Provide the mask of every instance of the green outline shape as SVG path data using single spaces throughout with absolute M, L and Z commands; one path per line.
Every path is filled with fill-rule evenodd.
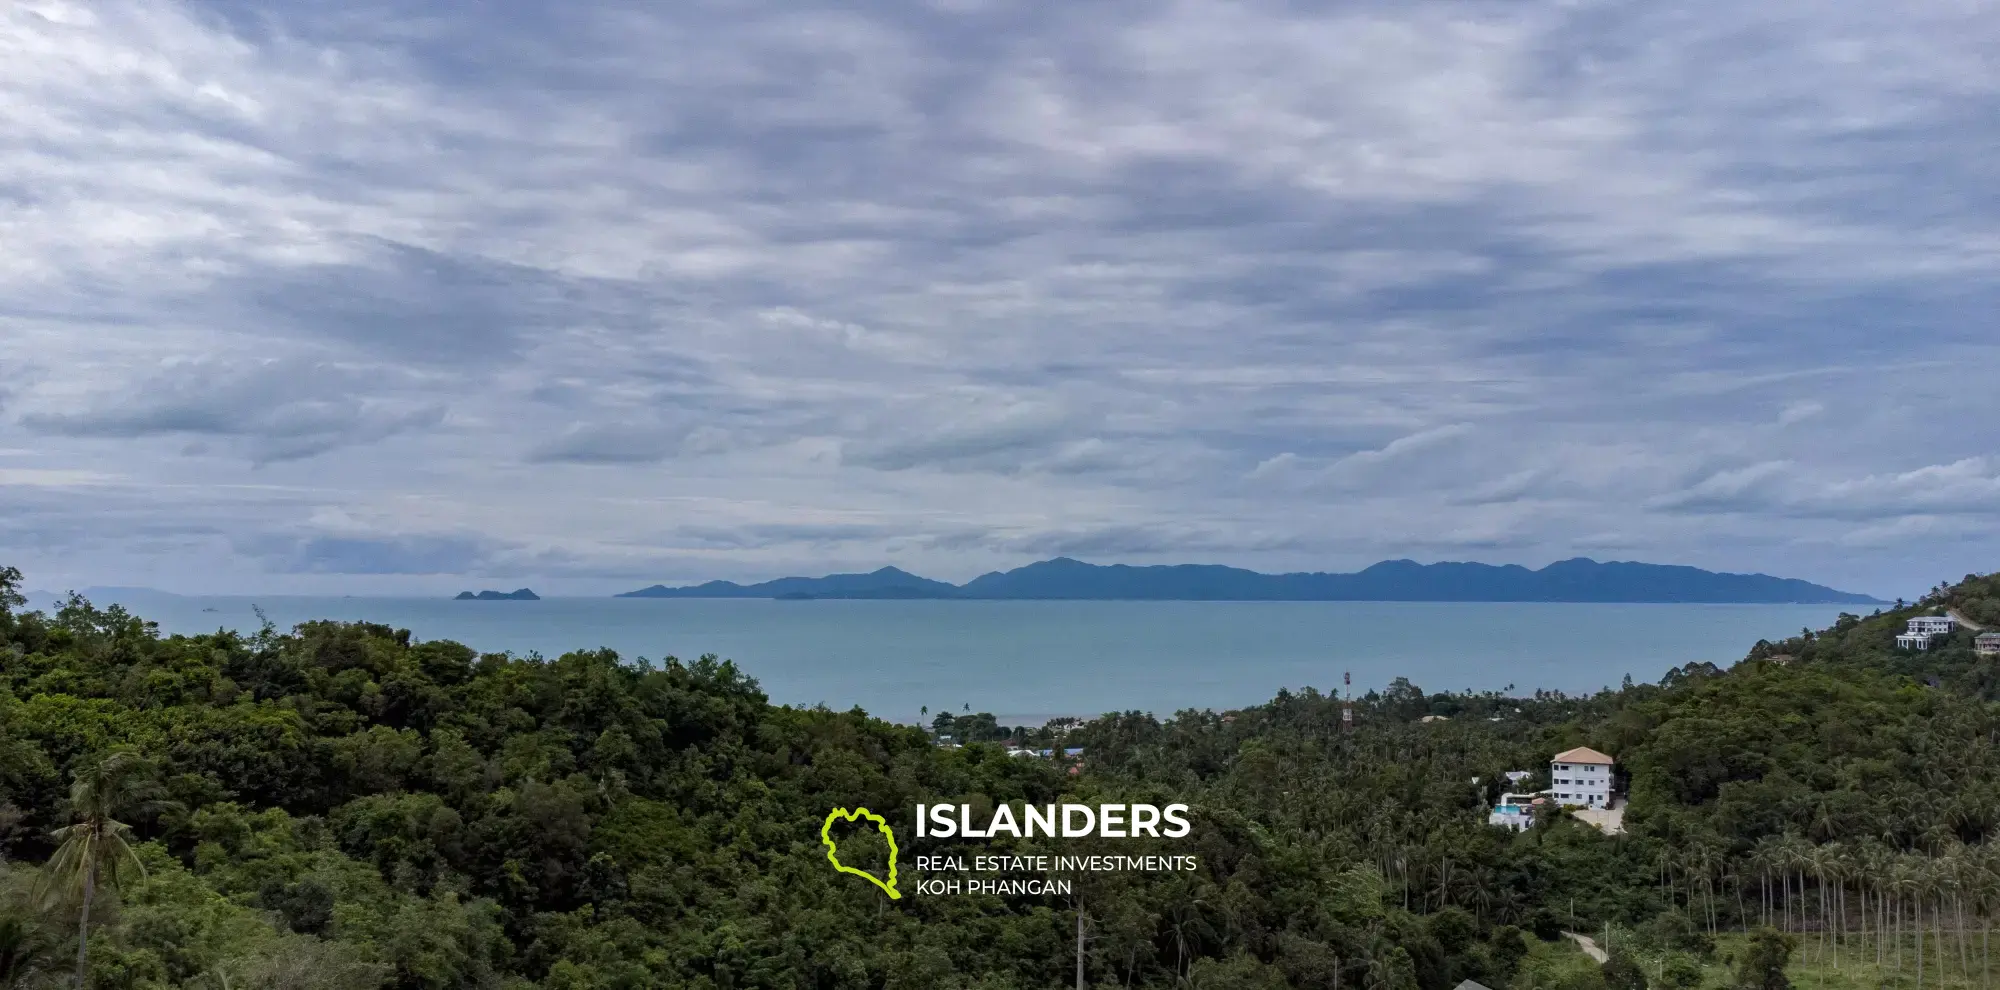
M 879 887 L 893 900 L 902 897 L 896 889 L 898 849 L 892 828 L 884 817 L 872 813 L 864 807 L 859 807 L 851 811 L 845 808 L 836 808 L 827 815 L 821 830 L 822 841 L 827 849 L 827 857 L 837 871 L 862 877 Z M 837 857 L 837 845 L 829 833 L 836 820 L 844 817 L 849 823 L 864 817 L 875 823 L 879 831 L 886 837 L 889 848 L 889 869 L 887 882 L 868 872 L 842 864 Z

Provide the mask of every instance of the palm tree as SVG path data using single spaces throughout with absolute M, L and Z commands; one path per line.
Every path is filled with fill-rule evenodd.
M 1993 854 L 1993 846 L 1982 846 L 1974 877 L 1977 909 L 1981 920 L 1982 987 L 1991 988 L 1990 966 L 1990 938 L 1992 917 L 1996 901 L 2000 901 L 2000 862 Z
M 1887 875 L 1887 883 L 1891 898 L 1892 926 L 1892 939 L 1894 946 L 1894 968 L 1900 974 L 1902 966 L 1905 895 L 1913 896 L 1921 890 L 1921 881 L 1917 874 L 1913 855 L 1903 853 L 1896 856 Z
M 158 784 L 148 775 L 149 767 L 132 752 L 116 752 L 79 771 L 72 784 L 68 805 L 76 822 L 51 834 L 61 844 L 45 866 L 38 893 L 45 910 L 53 911 L 80 904 L 75 980 L 78 990 L 85 984 L 90 913 L 100 883 L 116 890 L 145 871 L 128 841 L 131 827 L 116 818 L 129 813 L 153 813 L 163 807 Z

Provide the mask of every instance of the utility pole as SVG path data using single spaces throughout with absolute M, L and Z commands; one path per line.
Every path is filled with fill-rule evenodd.
M 1084 935 L 1084 916 L 1081 896 L 1077 903 L 1076 930 L 1076 973 L 1075 984 L 1076 990 L 1085 990 L 1084 957 L 1085 942 Z

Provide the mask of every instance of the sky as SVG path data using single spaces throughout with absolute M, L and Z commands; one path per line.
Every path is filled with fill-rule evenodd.
M 1061 554 L 1098 562 L 1234 564 L 1268 571 L 1349 570 L 1389 557 L 1540 565 L 1575 555 L 1782 574 L 1893 598 L 2000 563 L 2000 10 L 1989 2 L 1244 2 L 1020 3 L 978 0 L 334 4 L 14 0 L 0 8 L 0 554 L 37 589 L 134 584 L 185 592 L 426 594 L 484 586 L 594 595 L 653 584 L 895 567 L 950 581 Z

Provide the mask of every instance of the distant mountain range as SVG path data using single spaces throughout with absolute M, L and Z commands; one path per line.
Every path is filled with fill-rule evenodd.
M 482 590 L 476 594 L 469 591 L 464 591 L 455 596 L 455 600 L 503 601 L 508 600 L 536 601 L 541 599 L 533 591 L 527 588 L 522 588 L 510 593 L 506 593 L 490 590 Z
M 1713 572 L 1691 567 L 1575 558 L 1532 569 L 1516 565 L 1447 562 L 1426 565 L 1407 560 L 1383 561 L 1356 573 L 1306 573 L 1268 574 L 1218 565 L 1094 565 L 1065 557 L 981 576 L 960 586 L 929 579 L 889 566 L 870 573 L 785 578 L 749 585 L 720 580 L 682 588 L 656 585 L 616 597 L 653 598 L 1127 600 L 1609 602 L 1880 604 L 1880 600 L 1795 579 Z

